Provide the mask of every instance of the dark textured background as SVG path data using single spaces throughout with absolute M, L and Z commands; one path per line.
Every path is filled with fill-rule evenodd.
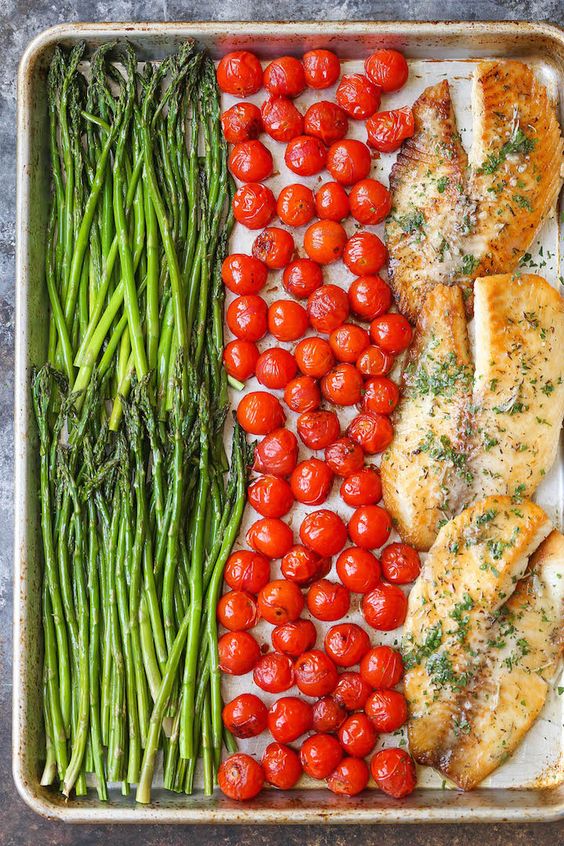
M 13 427 L 15 180 L 15 77 L 18 60 L 25 46 L 36 33 L 56 23 L 68 21 L 94 21 L 222 19 L 376 19 L 516 19 L 545 20 L 564 24 L 564 0 L 402 0 L 323 0 L 320 6 L 301 0 L 274 3 L 249 0 L 200 0 L 196 3 L 173 0 L 89 0 L 0 0 L 0 22 L 2 61 L 0 65 L 0 845 L 5 846 L 26 846 L 47 844 L 92 846 L 108 842 L 126 846 L 142 842 L 148 846 L 176 846 L 190 838 L 194 846 L 214 841 L 215 846 L 238 844 L 281 846 L 312 844 L 316 846 L 372 846 L 466 846 L 470 844 L 497 846 L 532 844 L 556 846 L 564 841 L 564 823 L 543 825 L 435 826 L 391 826 L 357 827 L 353 826 L 247 827 L 226 826 L 214 827 L 75 827 L 44 821 L 32 813 L 17 796 L 11 774 L 11 661 L 13 518 Z

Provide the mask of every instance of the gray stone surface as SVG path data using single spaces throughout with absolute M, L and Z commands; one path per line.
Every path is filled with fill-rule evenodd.
M 46 27 L 64 21 L 239 19 L 394 19 L 423 20 L 464 18 L 471 20 L 530 19 L 564 23 L 563 0 L 416 0 L 372 0 L 325 0 L 322 4 L 293 0 L 275 3 L 249 0 L 201 0 L 197 3 L 174 0 L 58 0 L 0 0 L 0 22 L 2 62 L 0 66 L 0 750 L 0 843 L 4 846 L 30 846 L 34 844 L 83 844 L 87 846 L 108 842 L 125 845 L 143 842 L 149 846 L 181 844 L 189 837 L 196 846 L 213 840 L 219 846 L 262 844 L 292 846 L 305 843 L 335 846 L 378 843 L 382 846 L 424 846 L 463 846 L 480 843 L 484 846 L 504 846 L 509 841 L 515 844 L 556 844 L 564 838 L 563 824 L 512 826 L 389 827 L 235 827 L 163 828 L 70 827 L 43 821 L 26 808 L 17 795 L 11 778 L 10 743 L 13 516 L 13 392 L 15 193 L 15 75 L 19 56 L 31 38 Z

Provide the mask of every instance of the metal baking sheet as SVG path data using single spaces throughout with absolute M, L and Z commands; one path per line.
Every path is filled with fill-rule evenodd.
M 48 153 L 46 141 L 46 70 L 55 43 L 71 45 L 82 38 L 92 47 L 109 38 L 130 38 L 143 58 L 158 61 L 191 35 L 203 41 L 217 58 L 234 47 L 250 47 L 264 60 L 287 52 L 299 55 L 315 46 L 328 46 L 339 54 L 348 72 L 362 69 L 362 59 L 380 46 L 393 46 L 404 51 L 410 62 L 410 80 L 398 94 L 386 96 L 384 109 L 411 103 L 426 86 L 447 77 L 451 83 L 459 128 L 467 150 L 471 143 L 470 80 L 477 57 L 519 57 L 530 63 L 555 97 L 564 72 L 564 34 L 556 28 L 536 23 L 333 23 L 95 24 L 62 25 L 42 34 L 29 46 L 21 62 L 18 84 L 18 204 L 16 375 L 16 488 L 14 714 L 14 776 L 21 795 L 39 813 L 75 822 L 352 822 L 526 821 L 557 819 L 564 811 L 562 736 L 562 698 L 555 689 L 536 723 L 512 758 L 472 794 L 451 790 L 431 771 L 420 767 L 418 791 L 399 803 L 372 789 L 353 799 L 336 797 L 312 782 L 285 794 L 266 789 L 254 802 L 241 806 L 222 797 L 178 796 L 156 787 L 152 806 L 137 806 L 116 787 L 107 806 L 99 802 L 92 791 L 88 798 L 68 801 L 39 785 L 41 743 L 40 569 L 41 563 L 34 428 L 29 398 L 29 367 L 43 361 L 47 326 L 46 301 L 42 275 L 44 230 L 48 198 Z M 531 250 L 536 271 L 557 286 L 561 269 L 558 218 L 549 219 Z M 562 455 L 535 496 L 557 527 L 561 529 L 564 503 Z M 284 168 L 283 146 L 266 138 L 277 164 L 277 175 L 269 182 L 275 192 L 296 177 Z M 232 238 L 231 251 L 248 251 L 254 235 L 238 225 Z M 394 156 L 385 155 L 373 165 L 372 176 L 386 182 Z M 224 693 L 228 699 L 249 686 L 248 678 L 226 680 Z M 279 276 L 272 273 L 266 299 L 276 299 L 282 290 Z M 260 752 L 267 739 L 259 738 L 244 742 L 250 752 Z M 351 121 L 350 135 L 364 140 L 364 124 Z M 331 266 L 330 281 L 345 285 L 347 275 Z M 335 493 L 328 504 L 346 516 L 346 508 Z M 317 94 L 306 91 L 296 103 L 304 109 Z M 256 629 L 259 640 L 269 641 L 269 627 L 263 623 Z M 394 643 L 398 631 L 373 640 Z M 296 507 L 291 522 L 297 530 L 302 514 Z M 386 739 L 380 745 L 403 743 L 400 736 Z M 348 619 L 358 618 L 358 605 L 352 606 Z M 255 517 L 249 508 L 242 531 Z M 310 177 L 312 188 L 321 177 Z M 253 379 L 245 390 L 257 388 Z

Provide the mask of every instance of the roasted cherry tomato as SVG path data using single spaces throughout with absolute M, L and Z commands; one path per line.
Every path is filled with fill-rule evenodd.
M 296 661 L 294 667 L 296 683 L 301 692 L 308 696 L 320 697 L 330 693 L 337 685 L 338 674 L 334 664 L 326 654 L 319 650 L 312 650 L 302 654 Z
M 291 380 L 287 385 L 284 391 L 284 399 L 289 408 L 296 413 L 303 413 L 317 409 L 321 402 L 321 396 L 319 386 L 316 380 L 309 376 L 303 375 Z
M 295 375 L 297 371 L 297 364 L 293 355 L 285 349 L 278 347 L 273 347 L 261 353 L 256 364 L 255 370 L 258 381 L 263 385 L 271 389 L 283 389 Z
M 340 743 L 343 749 L 347 754 L 357 758 L 364 758 L 372 751 L 376 743 L 377 737 L 377 733 L 372 721 L 364 714 L 360 713 L 350 715 L 340 727 L 338 735 Z
M 351 214 L 358 221 L 364 225 L 374 225 L 380 223 L 389 214 L 392 204 L 390 191 L 382 183 L 373 179 L 364 179 L 357 183 L 351 190 L 349 197 Z
M 315 204 L 313 192 L 305 185 L 296 183 L 285 186 L 280 192 L 277 202 L 277 212 L 278 216 L 285 224 L 293 227 L 297 227 L 305 225 L 310 222 L 315 213 Z
M 265 264 L 254 257 L 243 254 L 233 254 L 226 257 L 222 265 L 222 278 L 226 287 L 235 294 L 241 295 L 258 294 L 267 282 L 268 270 Z
M 319 505 L 326 501 L 331 489 L 333 481 L 333 473 L 326 463 L 316 458 L 312 458 L 299 463 L 294 470 L 290 478 L 291 491 L 296 501 L 312 506 Z
M 364 549 L 376 549 L 384 545 L 389 538 L 392 528 L 391 518 L 386 510 L 376 505 L 368 505 L 357 508 L 351 517 L 349 523 L 349 535 L 353 543 Z
M 330 734 L 313 734 L 305 740 L 300 751 L 300 761 L 306 774 L 315 779 L 323 779 L 327 778 L 343 758 L 343 751 L 338 740 Z
M 341 584 L 325 579 L 320 579 L 312 584 L 307 595 L 307 607 L 312 616 L 319 620 L 326 621 L 335 621 L 342 618 L 348 611 L 350 606 L 350 595 L 348 590 Z
M 264 782 L 264 773 L 261 765 L 250 756 L 244 753 L 235 753 L 221 763 L 218 770 L 218 784 L 224 795 L 233 800 L 244 801 L 254 798 L 262 789 Z
M 300 258 L 290 263 L 285 269 L 283 275 L 283 285 L 286 291 L 299 299 L 303 299 L 307 298 L 318 288 L 323 284 L 323 276 L 321 268 L 317 263 L 307 258 Z
M 253 243 L 252 248 L 252 252 L 254 257 L 262 261 L 270 269 L 280 269 L 288 265 L 292 258 L 295 248 L 294 240 L 291 234 L 285 230 L 279 227 L 267 227 L 259 234 Z
M 228 163 L 231 173 L 242 182 L 261 182 L 272 174 L 273 166 L 272 153 L 258 140 L 252 140 L 237 143 L 230 152 Z
M 325 733 L 335 733 L 346 717 L 346 712 L 344 707 L 332 696 L 325 696 L 316 701 L 313 707 L 313 727 L 316 732 Z
M 347 429 L 347 435 L 361 446 L 365 453 L 370 455 L 377 454 L 386 449 L 393 439 L 393 426 L 387 416 L 368 411 L 358 415 L 352 420 Z
M 290 743 L 311 729 L 313 720 L 312 706 L 301 698 L 289 696 L 280 698 L 270 707 L 268 714 L 268 727 L 273 737 L 281 743 Z
M 366 330 L 354 324 L 344 323 L 332 332 L 329 338 L 329 344 L 334 355 L 337 360 L 343 362 L 355 363 L 359 356 L 370 344 L 370 338 Z
M 294 501 L 290 485 L 284 480 L 272 475 L 264 475 L 255 480 L 249 485 L 247 493 L 248 501 L 257 512 L 263 516 L 268 517 L 279 518 L 288 513 L 292 506 Z
M 299 619 L 274 628 L 271 635 L 272 645 L 278 651 L 293 657 L 297 657 L 306 651 L 311 649 L 315 645 L 317 636 L 316 630 L 314 624 L 309 620 Z
M 217 68 L 217 80 L 219 88 L 224 92 L 241 98 L 245 98 L 259 91 L 263 81 L 263 72 L 259 61 L 255 55 L 248 51 L 235 51 L 225 55 L 220 61 Z
M 392 49 L 382 49 L 377 51 L 365 60 L 365 70 L 368 76 L 374 84 L 386 92 L 391 92 L 399 89 L 404 85 L 407 80 L 409 72 L 407 63 L 403 55 L 397 51 Z
M 257 363 L 259 359 L 259 352 L 254 342 L 238 339 L 228 343 L 224 349 L 223 358 L 224 364 L 227 371 L 230 376 L 241 381 L 245 381 L 255 373 Z
M 340 62 L 336 55 L 331 51 L 320 49 L 316 49 L 305 53 L 303 57 L 303 64 L 306 82 L 309 87 L 316 89 L 324 89 L 332 86 L 338 80 L 340 73 Z
M 360 141 L 352 139 L 344 139 L 332 144 L 327 153 L 327 168 L 334 180 L 344 185 L 352 185 L 368 176 L 371 165 L 371 156 L 368 147 Z
M 413 112 L 409 106 L 394 110 L 379 112 L 367 120 L 366 127 L 369 145 L 380 152 L 392 152 L 398 149 L 404 140 L 413 136 L 415 130 Z
M 294 98 L 301 94 L 305 87 L 305 77 L 303 65 L 299 60 L 291 56 L 284 56 L 273 61 L 265 68 L 263 80 L 265 88 L 274 96 L 285 96 Z
M 397 730 L 406 722 L 408 714 L 407 704 L 404 696 L 400 692 L 393 690 L 376 690 L 369 697 L 365 706 L 365 713 L 372 721 L 377 731 L 381 733 L 389 733 Z
M 345 137 L 348 129 L 348 120 L 347 115 L 343 109 L 335 103 L 328 101 L 320 101 L 311 105 L 307 110 L 304 117 L 304 129 L 306 134 L 319 138 L 326 146 Z
M 223 724 L 237 737 L 242 738 L 254 737 L 263 732 L 267 725 L 268 712 L 266 706 L 255 694 L 245 693 L 238 696 L 224 706 L 222 713 Z
M 365 320 L 372 320 L 387 312 L 392 302 L 392 295 L 389 286 L 378 276 L 360 276 L 353 280 L 349 289 L 349 298 L 351 309 L 357 316 Z
M 359 626 L 353 623 L 344 623 L 330 627 L 324 638 L 324 647 L 326 652 L 338 667 L 350 667 L 358 663 L 370 648 L 370 641 L 366 632 Z
M 253 671 L 253 681 L 258 687 L 267 692 L 274 693 L 282 692 L 287 690 L 294 684 L 294 674 L 293 663 L 287 655 L 277 652 L 269 652 L 258 659 Z
M 355 73 L 343 75 L 336 92 L 336 98 L 338 103 L 346 113 L 356 120 L 365 120 L 378 110 L 381 98 L 380 91 L 364 74 Z
M 309 326 L 309 319 L 307 311 L 300 304 L 288 299 L 276 301 L 269 307 L 267 321 L 268 329 L 272 335 L 280 341 L 292 341 L 302 337 Z
M 223 113 L 221 117 L 222 128 L 225 139 L 228 143 L 234 144 L 258 138 L 262 130 L 262 121 L 259 108 L 255 104 L 249 103 L 241 102 L 234 105 Z
M 360 672 L 363 679 L 374 689 L 384 689 L 393 688 L 400 680 L 403 674 L 403 662 L 399 652 L 386 645 L 380 645 L 370 649 L 364 656 L 360 664 Z
M 381 558 L 381 564 L 384 577 L 390 582 L 396 584 L 408 584 L 412 582 L 420 575 L 421 564 L 418 552 L 414 547 L 404 543 L 391 543 L 382 551 Z
M 360 793 L 366 788 L 369 778 L 369 771 L 365 761 L 359 758 L 345 757 L 337 766 L 328 778 L 327 783 L 328 788 L 337 795 L 354 796 Z
M 411 793 L 416 785 L 416 773 L 414 761 L 405 750 L 396 747 L 381 750 L 373 756 L 370 765 L 372 776 L 377 786 L 385 793 L 397 799 L 403 798 Z
M 230 304 L 227 310 L 226 319 L 228 327 L 236 337 L 253 342 L 259 340 L 266 334 L 267 326 L 267 307 L 265 301 L 257 295 L 250 294 L 238 297 Z
M 262 391 L 256 391 L 248 394 L 242 398 L 237 409 L 237 419 L 239 423 L 246 432 L 257 435 L 266 435 L 272 432 L 283 424 L 285 417 L 282 407 L 277 399 L 272 395 Z
M 297 463 L 298 447 L 296 436 L 287 428 L 278 428 L 267 435 L 255 449 L 255 460 L 254 467 L 257 471 L 283 477 L 290 475 Z
M 322 265 L 330 264 L 338 260 L 343 253 L 347 240 L 346 232 L 340 223 L 330 220 L 320 220 L 310 225 L 304 235 L 304 249 L 311 259 Z
M 340 438 L 327 446 L 325 450 L 325 460 L 336 475 L 346 477 L 362 468 L 364 460 L 364 455 L 362 449 L 354 442 L 349 438 Z
M 304 123 L 302 115 L 291 100 L 285 97 L 271 97 L 264 101 L 261 108 L 262 123 L 267 134 L 275 140 L 281 142 L 289 142 L 294 138 L 303 135 L 303 129 Z
M 307 309 L 311 325 L 317 331 L 323 334 L 328 334 L 343 323 L 347 319 L 349 312 L 348 296 L 342 288 L 331 284 L 324 284 L 313 292 L 308 299 Z
M 331 369 L 335 361 L 329 342 L 317 336 L 311 336 L 304 339 L 298 343 L 294 351 L 295 359 L 300 370 L 303 374 L 315 378 L 320 378 Z
M 261 654 L 259 645 L 253 636 L 244 630 L 236 632 L 228 632 L 221 636 L 218 642 L 219 665 L 222 672 L 232 675 L 243 675 L 253 669 Z
M 332 695 L 339 704 L 345 709 L 349 711 L 354 711 L 363 709 L 371 692 L 369 685 L 362 678 L 359 672 L 351 671 L 347 671 L 340 674 L 338 683 Z
M 360 401 L 361 397 L 363 384 L 362 377 L 358 370 L 353 365 L 346 363 L 341 363 L 332 369 L 329 373 L 325 375 L 321 381 L 321 390 L 324 397 L 329 401 L 336 404 L 346 406 L 354 405 Z
M 377 558 L 367 550 L 356 547 L 349 547 L 340 554 L 336 563 L 336 571 L 343 585 L 351 591 L 364 594 L 372 590 L 380 582 L 380 568 Z
M 350 271 L 359 276 L 370 274 L 375 274 L 380 270 L 387 260 L 387 249 L 378 236 L 371 232 L 361 231 L 354 235 L 348 240 L 343 253 L 343 260 Z
M 278 518 L 273 518 L 265 517 L 253 523 L 247 532 L 246 539 L 250 546 L 258 552 L 270 559 L 277 559 L 282 557 L 293 546 L 293 538 L 292 531 L 288 525 Z
M 249 183 L 240 187 L 236 192 L 233 198 L 233 213 L 236 221 L 253 230 L 260 229 L 268 225 L 275 215 L 276 211 L 276 201 L 271 190 L 260 183 Z
M 346 504 L 356 508 L 363 505 L 370 505 L 378 503 L 382 497 L 382 484 L 379 470 L 376 467 L 366 466 L 348 476 L 341 485 L 340 494 Z
M 383 351 L 378 346 L 370 345 L 359 357 L 356 363 L 357 369 L 365 376 L 378 376 L 387 374 L 392 368 L 394 363 L 394 359 L 392 355 Z
M 340 426 L 338 418 L 334 412 L 322 410 L 301 414 L 297 422 L 297 428 L 300 438 L 307 447 L 314 450 L 323 449 L 338 438 L 340 433 Z
M 321 509 L 308 514 L 304 519 L 300 528 L 300 536 L 302 543 L 323 557 L 328 557 L 336 554 L 341 551 L 346 541 L 346 527 L 339 515 L 326 509 Z
M 370 332 L 373 341 L 385 352 L 394 355 L 401 353 L 410 345 L 412 337 L 412 330 L 410 325 L 406 318 L 399 314 L 395 313 L 387 313 L 377 318 L 371 323 Z
M 258 596 L 258 607 L 263 618 L 273 625 L 278 626 L 298 619 L 304 606 L 304 598 L 299 588 L 295 583 L 282 579 L 278 579 L 271 582 L 261 589 Z
M 244 591 L 256 595 L 260 590 L 270 580 L 270 560 L 255 551 L 247 550 L 238 550 L 231 554 L 226 564 L 224 572 L 224 581 L 235 591 Z
M 315 196 L 315 201 L 317 216 L 322 220 L 328 220 L 339 222 L 348 216 L 350 210 L 349 203 L 349 198 L 344 188 L 337 182 L 326 182 L 318 190 Z
M 398 586 L 382 582 L 370 592 L 364 595 L 362 603 L 362 609 L 366 622 L 372 627 L 380 631 L 389 631 L 397 628 L 403 624 L 407 610 L 407 600 L 404 594 Z
M 325 166 L 327 159 L 327 150 L 325 146 L 319 139 L 306 135 L 294 137 L 287 145 L 284 158 L 287 167 L 293 172 L 302 176 L 310 176 L 319 173 Z
M 302 766 L 298 754 L 288 746 L 277 742 L 272 742 L 266 747 L 262 759 L 262 765 L 264 772 L 266 783 L 283 790 L 288 790 L 295 786 L 302 773 Z
M 258 619 L 258 609 L 254 598 L 244 591 L 234 590 L 226 593 L 220 598 L 217 607 L 217 616 L 219 621 L 223 626 L 231 631 L 243 631 L 247 630 L 255 625 Z
M 370 378 L 365 384 L 363 403 L 364 410 L 386 415 L 390 415 L 397 405 L 400 395 L 398 386 L 391 380 L 383 376 Z

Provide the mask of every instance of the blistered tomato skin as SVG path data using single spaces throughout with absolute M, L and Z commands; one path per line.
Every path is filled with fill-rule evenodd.
M 304 606 L 304 598 L 298 586 L 291 582 L 282 579 L 272 581 L 261 590 L 258 597 L 258 608 L 262 617 L 270 623 L 277 626 L 297 620 Z
M 241 254 L 233 254 L 226 257 L 222 265 L 222 278 L 226 287 L 235 294 L 241 295 L 258 294 L 266 284 L 268 273 L 268 269 L 265 264 L 252 256 Z
M 328 695 L 321 698 L 313 705 L 313 727 L 316 732 L 323 733 L 335 733 L 346 718 L 346 713 L 345 709 L 332 695 Z
M 310 106 L 307 110 L 304 116 L 304 126 L 305 134 L 318 138 L 327 146 L 334 142 L 342 139 L 346 135 L 348 127 L 348 119 L 346 113 L 341 107 L 334 103 L 329 101 L 319 101 Z
M 370 647 L 370 641 L 367 633 L 359 626 L 353 623 L 344 623 L 330 627 L 325 636 L 324 643 L 325 651 L 337 666 L 349 668 L 359 663 Z
M 322 265 L 331 264 L 339 259 L 343 253 L 347 240 L 346 232 L 340 223 L 332 220 L 320 220 L 310 225 L 304 234 L 304 248 L 310 259 Z
M 340 438 L 327 446 L 325 452 L 325 459 L 329 466 L 336 475 L 343 477 L 347 477 L 352 473 L 357 472 L 362 468 L 364 460 L 364 455 L 361 447 L 354 442 L 349 438 Z
M 373 320 L 370 327 L 370 332 L 373 342 L 385 352 L 394 355 L 401 353 L 410 345 L 412 337 L 412 330 L 410 324 L 404 316 L 396 313 L 387 313 Z
M 321 579 L 312 584 L 307 595 L 307 607 L 312 616 L 319 620 L 327 622 L 332 622 L 340 619 L 347 614 L 350 606 L 350 595 L 348 590 L 341 584 L 325 579 Z
M 253 342 L 260 340 L 266 334 L 267 326 L 267 307 L 265 301 L 257 295 L 250 294 L 238 297 L 229 305 L 226 315 L 226 322 L 231 332 L 238 338 Z
M 277 559 L 283 557 L 293 544 L 293 538 L 292 531 L 288 525 L 278 518 L 263 517 L 252 524 L 247 533 L 246 538 L 250 546 L 258 552 L 270 559 Z
M 268 309 L 267 320 L 268 330 L 278 341 L 294 341 L 303 336 L 309 325 L 309 319 L 307 311 L 300 304 L 288 299 L 274 301 Z
M 280 518 L 289 512 L 294 502 L 291 487 L 286 481 L 277 477 L 265 475 L 258 478 L 249 485 L 247 493 L 248 502 L 261 515 L 267 517 Z
M 316 553 L 302 545 L 299 544 L 292 547 L 282 559 L 281 566 L 282 575 L 287 580 L 292 581 L 301 586 L 307 586 L 317 579 L 324 575 L 330 565 L 328 561 L 322 558 Z
M 400 588 L 394 585 L 382 582 L 371 591 L 363 596 L 362 607 L 363 614 L 367 623 L 373 628 L 380 631 L 391 631 L 404 624 L 407 611 L 407 600 Z
M 340 73 L 340 62 L 338 58 L 335 54 L 327 50 L 319 49 L 306 52 L 302 60 L 305 74 L 306 84 L 310 87 L 316 89 L 324 89 L 332 86 L 338 80 Z
M 389 689 L 395 687 L 401 679 L 403 674 L 403 662 L 399 652 L 386 645 L 380 645 L 370 649 L 363 657 L 360 666 L 360 672 L 363 679 L 374 689 Z
M 260 183 L 247 183 L 239 188 L 234 195 L 232 206 L 235 220 L 251 230 L 260 229 L 268 225 L 275 215 L 276 211 L 276 201 L 271 190 Z
M 314 624 L 309 620 L 299 619 L 294 621 L 275 627 L 272 632 L 271 638 L 273 647 L 278 651 L 293 657 L 297 658 L 303 653 L 313 648 L 316 642 L 317 634 Z
M 341 485 L 340 494 L 346 504 L 356 508 L 365 505 L 370 505 L 378 503 L 382 497 L 382 484 L 379 470 L 375 467 L 367 466 L 347 476 Z
M 286 291 L 298 299 L 306 299 L 318 288 L 323 284 L 323 275 L 320 265 L 308 258 L 300 258 L 290 263 L 285 269 L 283 275 L 283 285 Z
M 391 442 L 393 438 L 393 426 L 387 416 L 368 411 L 357 415 L 351 422 L 347 430 L 347 435 L 361 446 L 365 453 L 371 455 L 377 454 L 383 452 Z
M 218 770 L 218 784 L 223 793 L 230 799 L 244 801 L 254 798 L 262 789 L 264 782 L 264 773 L 261 765 L 248 755 L 244 753 L 235 753 L 222 762 Z
M 340 437 L 340 424 L 337 416 L 333 411 L 319 410 L 300 415 L 297 422 L 297 428 L 299 436 L 303 443 L 309 448 L 315 450 L 324 449 Z
M 224 364 L 228 374 L 234 378 L 244 382 L 253 375 L 254 375 L 259 358 L 259 351 L 254 342 L 238 339 L 228 343 L 224 349 L 223 358 Z
M 267 692 L 274 693 L 282 692 L 287 690 L 294 684 L 294 676 L 293 663 L 287 655 L 277 652 L 269 652 L 258 659 L 253 671 L 253 681 L 258 687 Z
M 380 152 L 392 152 L 398 149 L 404 140 L 413 136 L 415 130 L 413 113 L 410 107 L 404 107 L 400 109 L 376 113 L 367 121 L 366 126 L 369 146 Z
M 399 401 L 400 394 L 398 386 L 392 381 L 385 377 L 380 376 L 368 380 L 365 384 L 365 388 L 363 400 L 363 406 L 364 410 L 386 415 L 391 414 L 397 405 Z
M 343 585 L 353 592 L 364 594 L 374 589 L 380 580 L 380 567 L 377 559 L 370 551 L 354 547 L 349 547 L 340 554 L 336 563 L 337 574 Z
M 234 105 L 222 114 L 221 120 L 224 137 L 227 142 L 233 144 L 251 140 L 258 138 L 262 130 L 262 122 L 260 110 L 255 104 L 249 103 L 241 102 Z
M 346 363 L 340 363 L 324 376 L 321 382 L 321 391 L 326 400 L 337 405 L 350 406 L 357 404 L 361 398 L 363 385 L 363 381 L 360 372 L 352 364 Z
M 243 182 L 261 182 L 272 174 L 273 168 L 272 153 L 258 140 L 251 140 L 237 143 L 230 152 L 228 162 L 229 168 L 234 177 Z
M 288 790 L 295 786 L 299 779 L 302 773 L 302 768 L 299 757 L 295 751 L 288 746 L 277 742 L 272 742 L 266 747 L 262 759 L 262 765 L 267 783 L 279 789 Z
M 371 692 L 371 688 L 362 678 L 360 673 L 350 670 L 340 674 L 337 685 L 332 695 L 338 704 L 344 709 L 348 711 L 356 711 L 364 708 L 369 696 Z
M 315 213 L 315 204 L 313 192 L 306 186 L 298 183 L 285 186 L 280 192 L 277 202 L 277 212 L 279 217 L 285 224 L 293 227 L 297 227 L 305 225 L 310 222 Z
M 217 69 L 217 80 L 220 90 L 238 97 L 245 98 L 259 91 L 263 81 L 263 74 L 261 66 L 256 56 L 248 51 L 236 51 L 229 53 L 220 60 Z
M 360 141 L 353 139 L 344 139 L 332 144 L 327 153 L 327 168 L 334 180 L 344 185 L 352 185 L 367 177 L 371 167 L 371 156 L 368 147 Z
M 355 278 L 349 288 L 349 299 L 352 312 L 364 320 L 372 320 L 387 312 L 392 302 L 391 288 L 378 276 L 370 275 Z
M 349 312 L 349 303 L 347 294 L 342 288 L 331 284 L 326 284 L 315 290 L 308 299 L 307 308 L 309 319 L 312 326 L 316 331 L 322 334 L 329 334 L 347 319 Z
M 390 354 L 385 352 L 375 345 L 370 345 L 359 357 L 356 363 L 357 369 L 365 376 L 376 376 L 385 375 L 390 372 L 394 364 L 394 357 Z
M 280 698 L 273 704 L 268 713 L 268 727 L 273 737 L 281 743 L 290 743 L 311 729 L 313 721 L 312 705 L 300 698 L 291 696 Z
M 370 344 L 370 338 L 366 330 L 354 324 L 344 323 L 332 332 L 329 338 L 329 343 L 332 351 L 336 359 L 342 362 L 355 363 L 360 355 Z
M 325 166 L 327 159 L 327 150 L 325 146 L 319 139 L 306 135 L 294 137 L 287 145 L 284 158 L 287 167 L 295 173 L 304 176 L 311 176 L 320 172 Z
M 333 482 L 333 473 L 325 462 L 315 458 L 311 458 L 298 464 L 290 478 L 291 492 L 296 501 L 313 506 L 322 504 L 328 498 Z
M 327 655 L 319 650 L 312 650 L 302 654 L 296 661 L 294 667 L 296 683 L 301 692 L 308 696 L 318 697 L 330 694 L 338 682 L 338 675 L 335 665 Z
M 380 733 L 387 733 L 395 731 L 400 728 L 406 722 L 408 714 L 407 703 L 405 697 L 400 692 L 393 690 L 376 690 L 369 697 L 365 706 L 365 713 L 372 721 L 376 729 Z
M 237 411 L 237 420 L 244 430 L 250 434 L 259 435 L 266 435 L 272 432 L 283 424 L 285 417 L 282 407 L 277 399 L 270 394 L 260 391 L 248 393 L 240 402 Z
M 256 376 L 259 382 L 266 387 L 276 390 L 283 389 L 288 383 L 297 373 L 297 364 L 295 359 L 289 351 L 279 347 L 273 347 L 261 353 L 257 360 L 255 367 Z
M 405 750 L 396 747 L 381 750 L 373 756 L 370 766 L 372 776 L 379 789 L 396 799 L 401 799 L 408 795 L 416 788 L 416 774 L 414 761 Z
M 256 594 L 267 584 L 270 578 L 270 561 L 264 556 L 254 551 L 248 550 L 238 550 L 231 554 L 226 564 L 224 572 L 224 580 L 232 590 Z
M 391 518 L 386 510 L 376 505 L 369 505 L 357 508 L 351 517 L 349 523 L 349 536 L 354 544 L 364 549 L 377 549 L 384 545 L 389 538 L 392 528 Z
M 419 575 L 421 567 L 420 557 L 416 549 L 407 544 L 401 543 L 391 543 L 382 552 L 382 568 L 384 576 L 389 582 L 396 584 L 408 584 L 414 581 Z
M 286 387 L 284 391 L 284 399 L 288 407 L 293 411 L 299 414 L 315 410 L 319 407 L 321 400 L 321 396 L 318 384 L 316 380 L 309 376 L 302 375 L 291 380 Z
M 341 551 L 346 542 L 347 532 L 346 527 L 341 518 L 333 512 L 325 509 L 321 509 L 308 514 L 304 519 L 300 528 L 300 537 L 303 544 L 321 556 L 326 557 L 334 555 Z
M 374 233 L 362 231 L 354 235 L 348 240 L 343 252 L 343 260 L 350 271 L 359 276 L 377 274 L 387 260 L 387 250 L 384 244 Z
M 336 92 L 337 103 L 354 119 L 359 120 L 366 120 L 378 110 L 381 98 L 379 89 L 365 75 L 356 73 L 343 76 Z
M 315 203 L 317 215 L 321 220 L 328 220 L 340 222 L 348 216 L 350 211 L 349 198 L 343 186 L 337 182 L 326 182 L 318 190 L 315 196 Z
M 266 436 L 255 449 L 255 460 L 254 467 L 257 471 L 283 477 L 289 476 L 297 463 L 298 447 L 296 436 L 287 428 L 277 428 Z
M 383 49 L 377 51 L 365 60 L 365 71 L 373 83 L 385 92 L 392 92 L 398 90 L 406 83 L 409 73 L 408 65 L 403 55 L 397 51 L 392 49 Z
M 245 631 L 228 632 L 221 636 L 218 643 L 219 666 L 222 672 L 232 675 L 242 675 L 252 670 L 259 659 L 261 654 L 259 645 L 252 635 Z
M 264 75 L 264 85 L 271 95 L 276 96 L 286 96 L 292 98 L 296 97 L 301 94 L 305 87 L 305 77 L 303 65 L 299 60 L 291 56 L 284 56 L 273 61 L 265 68 Z
M 333 366 L 335 361 L 329 342 L 317 336 L 313 336 L 305 338 L 298 343 L 294 351 L 295 359 L 300 370 L 303 374 L 315 378 L 320 378 L 326 374 Z
M 243 738 L 255 737 L 263 732 L 267 725 L 268 711 L 263 702 L 254 694 L 245 693 L 238 696 L 224 706 L 222 716 L 224 724 L 236 737 Z
M 230 591 L 222 596 L 218 602 L 217 611 L 217 616 L 219 621 L 223 626 L 231 631 L 245 631 L 253 627 L 256 623 L 258 619 L 258 612 L 257 605 L 253 597 L 242 591 Z
M 372 751 L 376 743 L 377 737 L 376 729 L 370 719 L 364 714 L 352 714 L 346 720 L 339 729 L 338 737 L 342 747 L 347 754 L 359 758 L 364 758 Z
M 349 196 L 350 207 L 352 216 L 363 225 L 376 225 L 386 218 L 391 209 L 392 202 L 389 190 L 379 181 L 372 179 L 364 179 L 357 183 L 351 190 Z
M 313 734 L 305 740 L 300 751 L 300 759 L 305 773 L 312 778 L 320 780 L 328 777 L 342 759 L 343 752 L 338 740 L 330 734 Z
M 261 261 L 270 269 L 281 269 L 288 265 L 292 258 L 295 248 L 294 240 L 291 234 L 285 230 L 279 227 L 267 227 L 259 234 L 253 243 L 252 250 L 253 256 Z
M 303 134 L 304 121 L 302 115 L 291 100 L 285 97 L 272 97 L 264 101 L 261 108 L 261 115 L 264 128 L 267 134 L 276 141 L 285 143 Z
M 328 788 L 333 792 L 338 795 L 354 796 L 360 793 L 366 788 L 369 778 L 369 771 L 365 761 L 359 758 L 345 757 L 337 766 L 328 778 L 327 783 Z

